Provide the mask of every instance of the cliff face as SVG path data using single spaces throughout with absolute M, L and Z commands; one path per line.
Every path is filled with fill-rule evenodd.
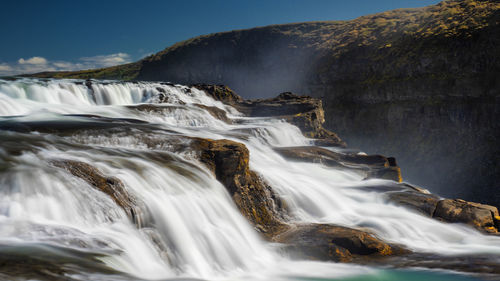
M 478 99 L 458 99 L 451 101 L 444 101 L 433 104 L 418 100 L 404 103 L 355 104 L 348 106 L 339 103 L 327 108 L 332 112 L 340 112 L 344 114 L 334 113 L 328 116 L 330 123 L 351 147 L 360 147 L 371 153 L 383 153 L 396 156 L 403 171 L 404 178 L 411 182 L 422 185 L 444 196 L 454 196 L 499 205 L 500 201 L 498 178 L 500 174 L 498 141 L 500 136 L 498 123 L 499 109 L 498 102 L 492 103 Z
M 104 69 L 75 72 L 36 74 L 41 77 L 102 78 L 170 81 L 184 84 L 197 83 L 226 84 L 246 98 L 272 96 L 279 92 L 293 91 L 321 98 L 326 110 L 326 126 L 336 132 L 352 147 L 357 147 L 368 152 L 395 155 L 398 159 L 406 180 L 423 185 L 440 194 L 500 205 L 500 196 L 494 192 L 500 188 L 500 161 L 498 156 L 500 84 L 497 80 L 500 75 L 500 3 L 496 1 L 449 1 L 419 9 L 402 9 L 363 17 L 350 21 L 288 24 L 206 35 L 178 43 L 137 63 Z

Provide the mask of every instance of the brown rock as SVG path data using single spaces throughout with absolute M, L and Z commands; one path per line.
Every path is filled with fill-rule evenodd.
M 443 199 L 441 200 L 439 196 L 425 192 L 413 186 L 413 189 L 386 192 L 386 196 L 389 201 L 401 206 L 414 210 L 422 214 L 445 222 L 454 223 L 462 223 L 467 224 L 488 233 L 497 233 L 499 225 L 498 209 L 493 206 L 470 202 L 459 199 Z
M 269 237 L 287 226 L 282 220 L 284 212 L 286 213 L 284 204 L 273 192 L 269 186 L 254 172 L 249 169 L 249 151 L 243 144 L 228 140 L 194 139 L 192 145 L 194 149 L 200 152 L 200 161 L 204 163 L 215 175 L 218 180 L 226 187 L 241 212 L 256 228 L 260 232 Z
M 374 178 L 393 180 L 397 182 L 402 182 L 401 168 L 397 167 L 385 167 L 387 168 L 375 169 L 373 170 L 368 173 L 367 179 Z
M 371 234 L 363 231 L 340 226 L 324 224 L 310 224 L 306 225 L 298 225 L 276 236 L 274 240 L 281 243 L 288 245 L 287 249 L 302 256 L 314 259 L 327 260 L 331 260 L 341 262 L 348 262 L 357 257 L 364 256 L 384 256 L 393 254 L 393 248 Z
M 495 224 L 495 216 L 498 216 L 498 212 L 497 208 L 492 206 L 469 202 L 459 199 L 445 199 L 438 202 L 434 213 L 434 217 L 448 222 L 459 223 L 464 223 L 475 227 L 478 229 L 491 233 L 496 233 L 498 230 Z

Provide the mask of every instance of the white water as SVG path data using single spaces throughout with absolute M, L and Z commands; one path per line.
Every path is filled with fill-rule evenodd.
M 144 279 L 187 277 L 221 280 L 250 279 L 275 280 L 289 276 L 332 277 L 369 272 L 373 269 L 360 266 L 290 260 L 280 255 L 275 246 L 263 241 L 238 211 L 223 186 L 186 151 L 174 151 L 167 145 L 155 145 L 154 154 L 177 159 L 166 164 L 146 152 L 152 149 L 143 141 L 144 131 L 137 135 L 112 132 L 101 135 L 86 135 L 60 136 L 34 133 L 28 134 L 0 131 L 0 245 L 30 245 L 39 243 L 104 254 L 101 259 L 113 268 Z M 250 164 L 290 206 L 294 220 L 301 222 L 322 222 L 369 228 L 386 240 L 402 244 L 415 251 L 448 254 L 500 253 L 500 238 L 485 236 L 466 226 L 441 223 L 387 203 L 380 194 L 356 188 L 375 181 L 363 181 L 358 174 L 325 167 L 319 164 L 289 162 L 273 151 L 272 146 L 302 146 L 310 143 L 296 127 L 279 120 L 242 117 L 236 110 L 210 98 L 197 89 L 153 83 L 92 83 L 92 91 L 79 81 L 58 81 L 19 80 L 10 82 L 0 81 L 0 116 L 25 116 L 7 120 L 22 121 L 53 121 L 70 120 L 83 122 L 81 117 L 60 114 L 90 114 L 115 118 L 132 118 L 149 122 L 155 126 L 147 137 L 159 140 L 170 135 L 169 130 L 185 135 L 219 139 L 225 138 L 245 143 L 250 151 Z M 78 178 L 48 164 L 54 158 L 72 159 L 89 163 L 105 173 L 120 178 L 129 192 L 145 203 L 154 223 L 152 227 L 139 229 L 129 221 L 124 211 L 108 197 Z M 163 111 L 138 111 L 123 106 L 132 104 L 155 102 L 162 91 L 169 97 Z M 215 106 L 226 111 L 230 117 L 241 120 L 238 125 L 227 125 L 194 104 Z M 26 150 L 19 154 L 7 152 L 15 145 Z

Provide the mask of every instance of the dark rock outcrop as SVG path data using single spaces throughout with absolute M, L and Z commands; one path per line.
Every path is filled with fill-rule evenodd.
M 239 96 L 227 86 L 217 85 L 212 85 L 198 84 L 194 86 L 206 92 L 207 94 L 215 99 L 232 106 L 247 116 L 254 117 L 271 117 L 280 118 L 299 127 L 305 136 L 316 139 L 317 145 L 334 146 L 340 146 L 344 148 L 345 144 L 335 133 L 325 129 L 322 125 L 325 121 L 323 106 L 321 100 L 305 96 L 299 96 L 288 92 L 279 94 L 277 97 L 268 99 L 245 100 Z

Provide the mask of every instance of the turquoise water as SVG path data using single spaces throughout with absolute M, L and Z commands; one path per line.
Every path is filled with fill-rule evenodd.
M 475 281 L 484 280 L 469 276 L 457 274 L 438 272 L 414 270 L 382 270 L 372 274 L 370 274 L 352 277 L 338 278 L 299 278 L 294 280 L 313 281 Z

